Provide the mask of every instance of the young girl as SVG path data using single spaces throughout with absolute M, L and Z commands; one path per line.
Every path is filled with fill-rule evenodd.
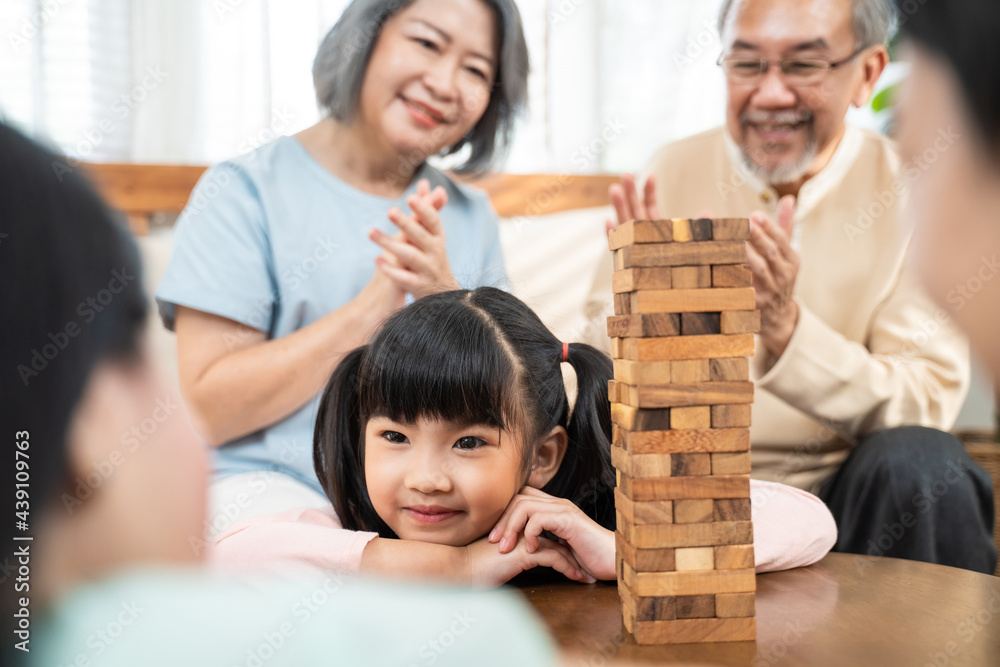
M 608 356 L 589 345 L 560 343 L 525 304 L 502 290 L 482 286 L 474 291 L 454 291 L 426 297 L 390 317 L 369 344 L 350 352 L 337 368 L 321 400 L 314 438 L 315 471 L 333 506 L 331 510 L 298 510 L 247 521 L 219 538 L 214 558 L 226 567 L 288 564 L 311 565 L 346 573 L 369 572 L 435 577 L 494 586 L 533 566 L 549 566 L 576 580 L 614 579 L 614 472 L 610 459 L 611 421 L 606 382 L 614 375 Z M 812 495 L 781 485 L 752 482 L 758 570 L 806 565 L 822 557 L 834 542 L 837 530 L 826 507 Z M 567 397 L 561 364 L 568 363 L 576 374 L 576 398 Z M 558 542 L 541 536 L 544 530 L 558 538 Z

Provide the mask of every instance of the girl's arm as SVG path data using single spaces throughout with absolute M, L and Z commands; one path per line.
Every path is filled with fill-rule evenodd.
M 216 539 L 209 553 L 213 567 L 226 572 L 277 572 L 285 574 L 317 569 L 349 576 L 372 574 L 492 588 L 503 584 L 521 572 L 539 566 L 551 567 L 577 581 L 592 581 L 580 568 L 568 547 L 544 540 L 534 552 L 528 552 L 523 543 L 507 554 L 502 554 L 484 538 L 470 545 L 457 547 L 410 540 L 384 539 L 374 533 L 344 529 L 331 507 L 321 509 L 303 508 L 254 518 L 234 526 Z
M 532 487 L 526 486 L 512 500 L 487 539 L 492 543 L 499 542 L 498 551 L 503 555 L 523 544 L 530 554 L 546 539 L 539 537 L 543 531 L 548 531 L 565 541 L 584 570 L 597 579 L 608 580 L 615 579 L 615 532 L 603 528 L 569 500 L 552 496 Z
M 376 538 L 367 543 L 362 556 L 361 569 L 362 574 L 390 575 L 434 580 L 480 587 L 495 587 L 505 583 L 521 572 L 539 566 L 550 567 L 577 581 L 592 583 L 593 579 L 580 569 L 578 562 L 566 546 L 542 539 L 533 551 L 528 551 L 526 541 L 522 538 L 506 553 L 501 554 L 498 549 L 484 538 L 464 547 L 458 547 L 408 540 Z

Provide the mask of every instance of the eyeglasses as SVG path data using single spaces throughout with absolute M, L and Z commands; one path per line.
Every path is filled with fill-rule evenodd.
M 818 84 L 823 81 L 829 71 L 848 63 L 859 55 L 865 48 L 857 48 L 850 56 L 838 61 L 832 61 L 817 59 L 787 58 L 775 63 L 778 67 L 787 84 L 794 86 L 806 86 Z M 736 57 L 726 57 L 723 53 L 716 62 L 730 81 L 741 84 L 755 84 L 760 82 L 770 67 L 772 63 L 764 58 Z

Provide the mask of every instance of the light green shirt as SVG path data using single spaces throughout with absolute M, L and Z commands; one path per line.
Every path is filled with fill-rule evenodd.
M 455 588 L 418 586 L 396 582 L 344 582 L 334 575 L 314 580 L 251 585 L 241 581 L 179 571 L 141 571 L 82 588 L 63 600 L 33 633 L 27 664 L 41 666 L 210 667 L 348 666 L 496 665 L 506 667 L 556 664 L 556 654 L 540 620 L 514 593 L 501 591 L 479 592 Z

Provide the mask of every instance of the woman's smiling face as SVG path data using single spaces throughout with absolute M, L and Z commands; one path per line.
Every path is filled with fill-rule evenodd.
M 360 122 L 364 132 L 382 144 L 384 149 L 416 164 L 448 147 L 455 145 L 477 124 L 488 106 L 495 76 L 498 53 L 497 23 L 493 10 L 481 0 L 417 0 L 385 23 L 375 44 L 363 83 L 356 120 Z
M 422 418 L 411 424 L 400 423 L 384 417 L 372 417 L 366 425 L 364 470 L 367 488 L 374 510 L 399 538 L 457 546 L 466 545 L 487 534 L 493 527 L 510 501 L 525 482 L 520 445 L 510 432 L 486 425 L 465 425 Z

